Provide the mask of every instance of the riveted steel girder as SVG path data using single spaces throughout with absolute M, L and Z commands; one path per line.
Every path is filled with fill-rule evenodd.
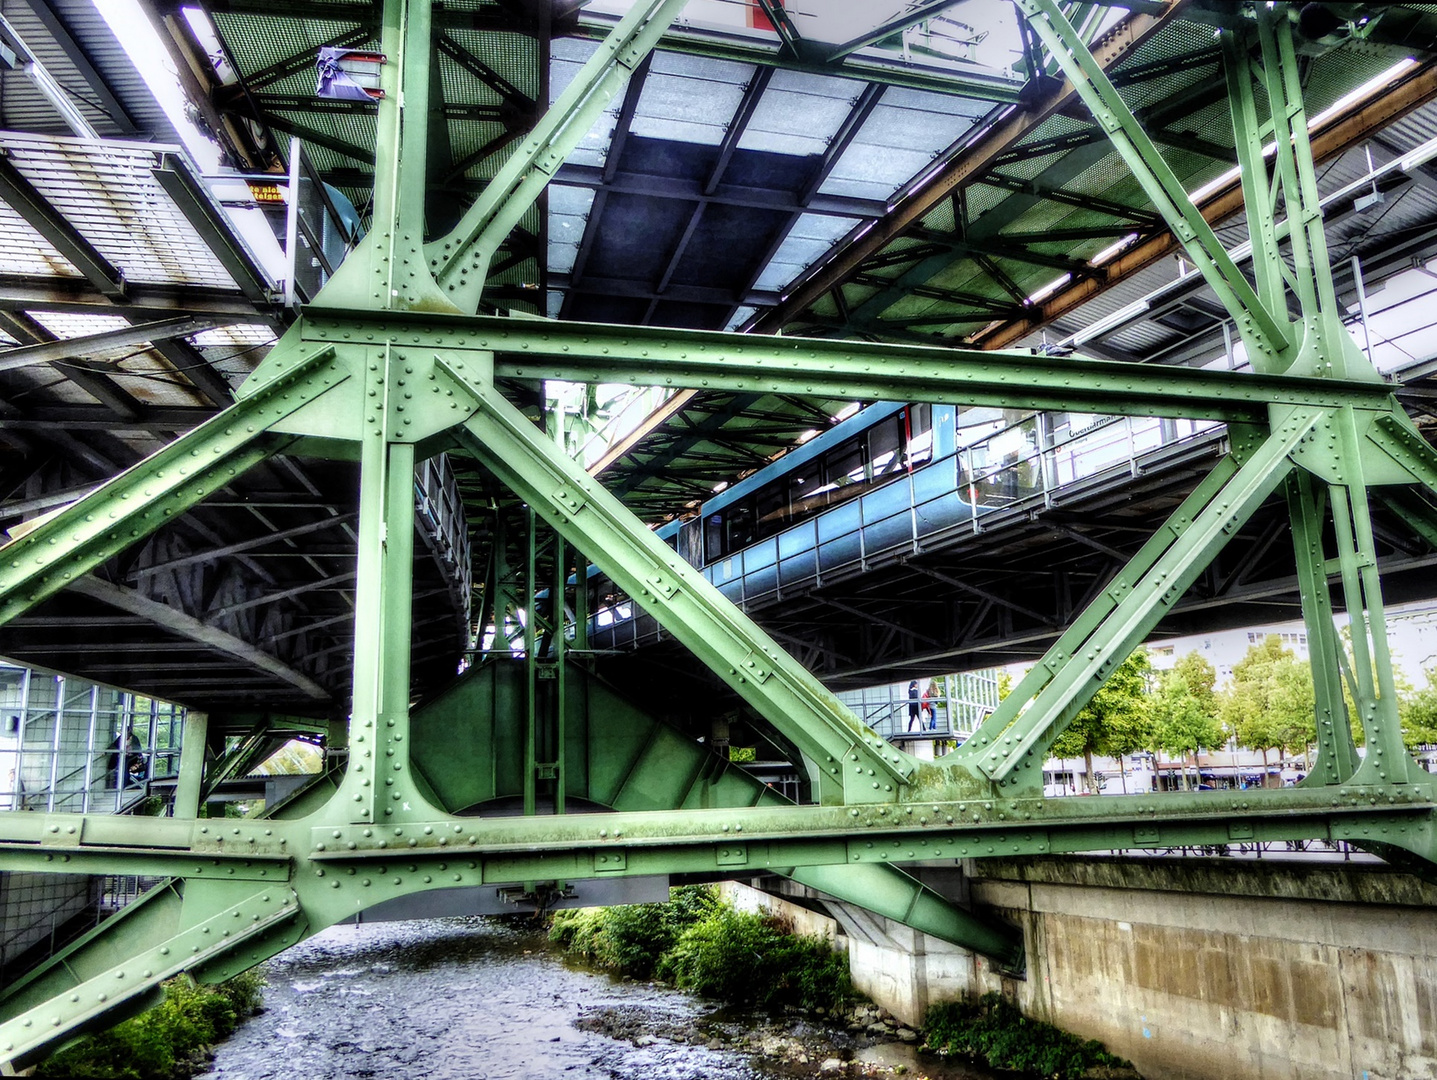
M 407 343 L 415 348 L 493 352 L 496 377 L 625 382 L 638 385 L 805 394 L 833 398 L 942 401 L 965 404 L 1264 422 L 1271 404 L 1333 408 L 1348 404 L 1385 413 L 1394 409 L 1391 385 L 1367 380 L 1271 375 L 995 351 L 761 336 L 742 334 L 476 316 L 462 317 L 406 312 L 368 315 L 310 306 L 298 332 L 306 342 L 342 345 L 348 335 Z
M 183 816 L 162 819 L 0 812 L 0 870 L 165 875 L 171 883 L 0 997 L 0 1059 L 23 1063 L 111 1009 L 134 1003 L 173 971 L 220 978 L 373 904 L 431 889 L 671 873 L 780 872 L 954 942 L 1013 959 L 1015 942 L 892 869 L 905 861 L 1312 838 L 1387 845 L 1437 863 L 1437 787 L 1401 751 L 1368 498 L 1376 485 L 1437 485 L 1437 457 L 1332 317 L 1329 270 L 1301 212 L 1285 238 L 1305 245 L 1300 323 L 1271 315 L 1287 283 L 1269 274 L 1254 288 L 1235 271 L 1104 73 L 1050 0 L 1020 0 L 1057 60 L 1248 335 L 1260 373 L 1174 369 L 1024 354 L 827 342 L 473 317 L 490 255 L 679 5 L 677 0 L 644 0 L 632 12 L 454 234 L 425 246 L 421 222 L 432 34 L 429 0 L 385 0 L 382 33 L 387 63 L 378 126 L 374 229 L 224 412 L 0 550 L 0 623 L 30 609 L 280 447 L 361 462 L 352 713 L 336 742 L 347 742 L 347 767 L 263 820 L 193 819 L 196 758 L 185 759 Z M 939 762 L 921 762 L 878 738 L 500 394 L 496 379 L 632 381 L 650 385 L 1221 419 L 1230 422 L 1232 450 L 966 744 Z M 558 693 L 557 726 L 544 729 L 535 696 L 545 635 L 562 665 L 567 561 L 557 556 L 553 582 L 537 583 L 534 528 L 523 582 L 496 549 L 484 606 L 501 625 L 506 607 L 523 620 L 525 701 L 505 700 L 476 754 L 518 761 L 522 816 L 463 816 L 423 761 L 424 710 L 411 714 L 409 617 L 414 465 L 428 453 L 460 447 L 558 534 L 557 548 L 595 562 L 769 724 L 815 783 L 817 805 L 787 805 L 671 731 L 619 752 L 596 733 L 621 730 L 575 710 L 572 688 Z M 1042 755 L 1109 673 L 1152 628 L 1256 506 L 1282 486 L 1290 504 L 1304 606 L 1319 663 L 1320 763 L 1301 790 L 1051 800 L 1039 798 Z M 1261 129 L 1248 54 L 1257 40 L 1266 92 L 1286 118 L 1289 144 L 1269 175 L 1260 153 L 1244 153 L 1245 183 L 1309 210 L 1315 197 L 1285 24 L 1264 14 L 1248 36 L 1224 42 L 1231 102 L 1249 141 Z M 1345 737 L 1328 582 L 1340 580 L 1355 627 L 1351 673 L 1369 750 L 1361 764 Z M 539 813 L 538 769 L 572 795 L 580 766 L 597 760 L 611 783 L 584 789 L 601 813 Z M 562 745 L 585 735 L 584 754 L 540 754 L 553 731 Z M 1263 251 L 1276 251 L 1284 232 L 1259 221 Z M 1330 560 L 1321 548 L 1329 516 L 1338 547 Z

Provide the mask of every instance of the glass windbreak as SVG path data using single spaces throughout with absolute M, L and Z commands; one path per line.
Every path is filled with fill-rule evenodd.
M 117 812 L 150 795 L 150 782 L 177 775 L 184 713 L 183 708 L 81 680 L 10 667 L 0 667 L 0 809 L 30 809 L 51 812 Z

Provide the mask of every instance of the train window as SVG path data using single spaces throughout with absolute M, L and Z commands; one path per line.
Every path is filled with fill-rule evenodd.
M 710 563 L 722 557 L 724 553 L 724 516 L 721 512 L 709 515 L 705 520 L 704 531 L 704 540 L 705 562 Z
M 844 489 L 859 485 L 865 480 L 863 456 L 863 446 L 861 438 L 854 438 L 845 441 L 827 452 L 823 458 L 824 474 L 827 482 L 820 490 L 830 505 L 844 501 L 858 489 L 849 492 Z
M 869 457 L 872 478 L 877 478 L 895 473 L 902 468 L 900 417 L 895 415 L 880 422 L 868 432 Z
M 751 501 L 747 499 L 734 504 L 725 511 L 728 526 L 724 554 L 740 550 L 757 539 L 754 514 Z
M 933 451 L 932 408 L 929 404 L 917 404 L 909 406 L 905 411 L 907 418 L 907 462 L 910 468 L 925 464 L 932 459 Z
M 820 461 L 816 459 L 799 467 L 789 480 L 789 500 L 792 516 L 796 518 L 820 508 L 827 504 L 827 497 L 819 491 L 822 487 L 822 470 Z
M 764 486 L 756 493 L 757 537 L 764 538 L 772 535 L 783 529 L 789 520 L 787 484 L 780 480 Z

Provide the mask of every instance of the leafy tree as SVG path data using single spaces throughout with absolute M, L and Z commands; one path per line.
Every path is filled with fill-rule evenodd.
M 1184 656 L 1161 679 L 1152 701 L 1154 742 L 1165 752 L 1184 761 L 1191 755 L 1195 773 L 1198 769 L 1197 754 L 1202 750 L 1216 749 L 1227 742 L 1228 729 L 1217 716 L 1217 696 L 1214 689 L 1216 674 L 1211 664 L 1194 652 Z M 1188 775 L 1185 767 L 1182 774 L 1184 787 L 1189 787 Z
M 1297 658 L 1276 635 L 1270 635 L 1250 647 L 1242 661 L 1235 665 L 1230 683 L 1218 697 L 1218 716 L 1236 735 L 1240 746 L 1261 751 L 1265 769 L 1269 750 L 1306 748 L 1315 738 L 1315 706 L 1310 664 Z
M 1196 699 L 1200 708 L 1209 715 L 1217 715 L 1216 671 L 1212 664 L 1194 650 L 1178 658 L 1170 672 L 1171 675 L 1181 678 L 1190 694 Z
M 1148 652 L 1140 648 L 1123 661 L 1053 744 L 1051 754 L 1060 757 L 1083 757 L 1089 789 L 1095 795 L 1099 790 L 1092 763 L 1094 755 L 1119 755 L 1146 747 L 1150 740 L 1148 684 L 1152 668 Z
M 1404 744 L 1410 749 L 1437 743 L 1437 684 L 1437 670 L 1428 672 L 1428 686 L 1419 691 L 1412 691 L 1399 698 L 1399 713 L 1401 720 Z

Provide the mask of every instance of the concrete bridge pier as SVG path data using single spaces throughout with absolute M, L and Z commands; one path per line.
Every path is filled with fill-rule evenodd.
M 800 928 L 828 928 L 848 953 L 854 985 L 906 1023 L 919 1026 L 933 1003 L 998 991 L 1031 1016 L 1101 1041 L 1154 1080 L 1434 1080 L 1437 1070 L 1437 886 L 1371 863 L 1116 858 L 970 861 L 960 873 L 948 867 L 914 871 L 931 887 L 990 916 L 1021 926 L 1027 943 L 1027 977 L 1014 978 L 980 956 L 847 905 L 825 903 L 831 922 L 783 899 L 739 889 L 748 902 L 795 914 Z

